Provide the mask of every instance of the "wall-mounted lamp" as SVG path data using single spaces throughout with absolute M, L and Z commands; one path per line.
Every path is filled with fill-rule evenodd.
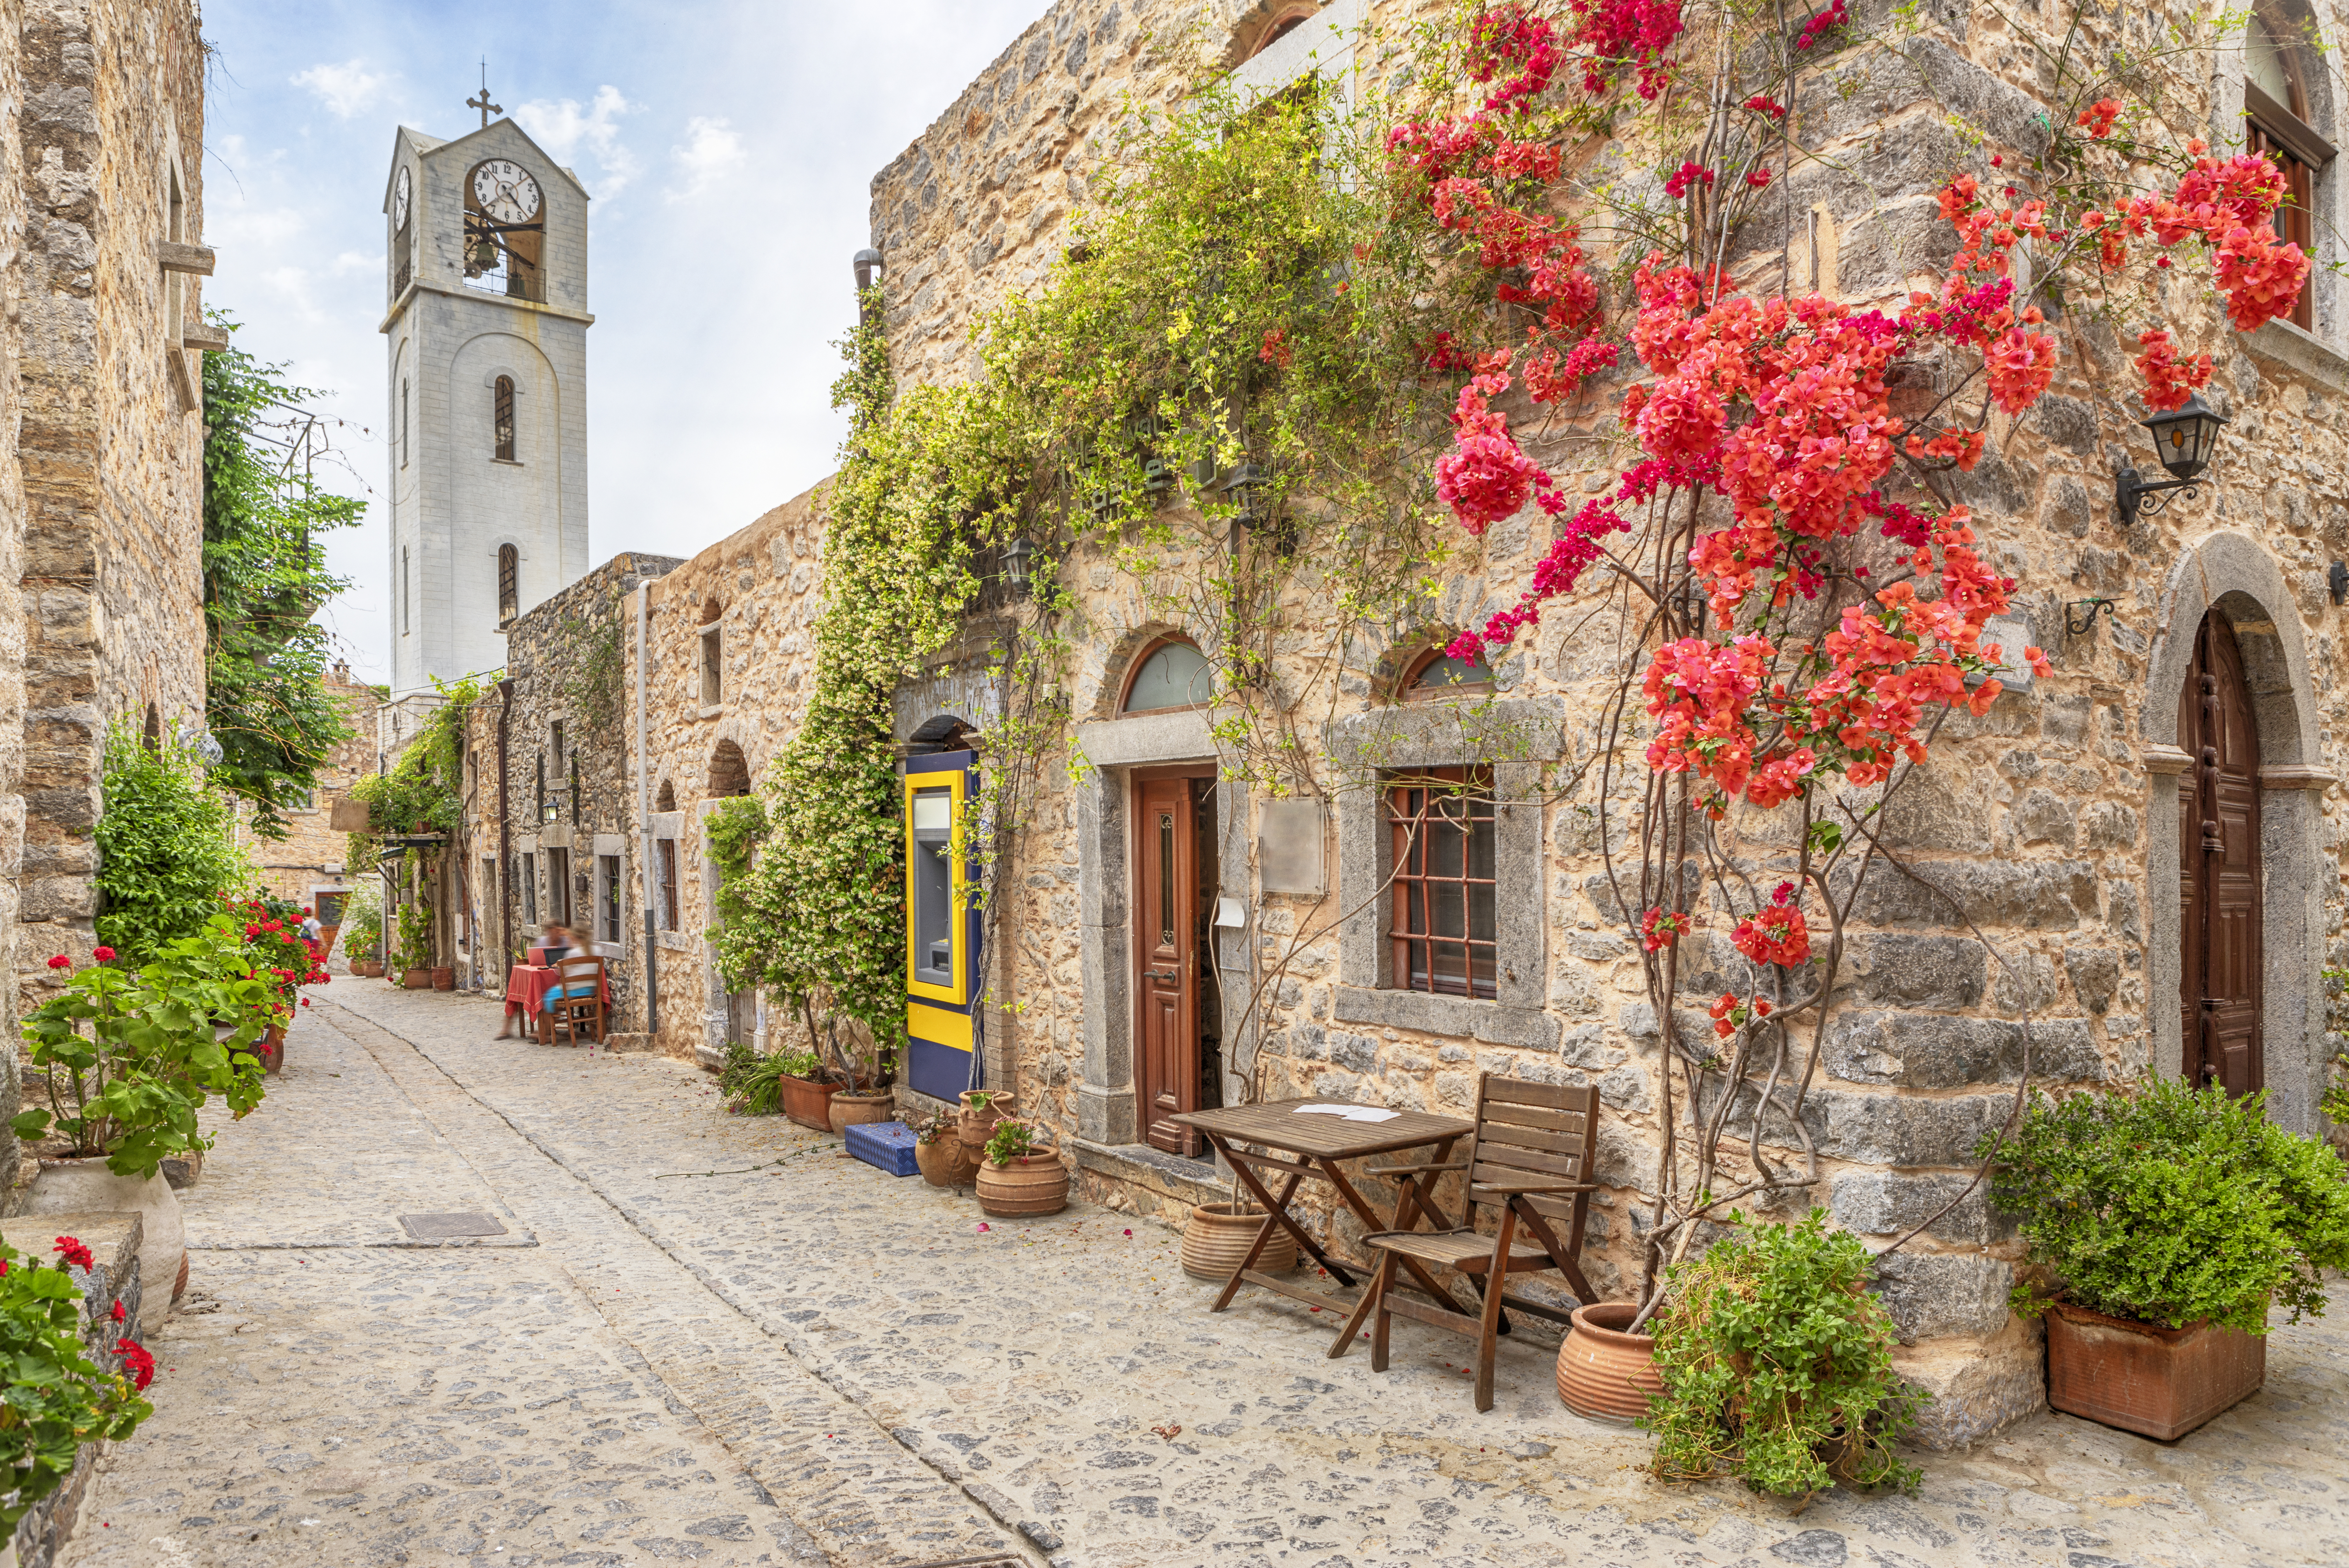
M 2331 564 L 2328 575 L 2328 584 L 2332 601 L 2336 606 L 2349 602 L 2349 564 L 2336 560 Z
M 1034 545 L 1023 536 L 1015 536 L 1003 548 L 1001 559 L 1005 581 L 1013 593 L 1022 594 L 1029 593 L 1031 586 Z
M 2114 602 L 2107 598 L 2094 598 L 2067 603 L 2065 624 L 2067 633 L 2073 635 L 2085 635 L 2093 633 L 2099 613 L 2110 616 L 2114 611 Z
M 2195 498 L 2198 480 L 2211 459 L 2220 428 L 2228 421 L 2190 392 L 2184 404 L 2175 409 L 2158 413 L 2141 422 L 2151 434 L 2163 468 L 2174 477 L 2168 481 L 2143 482 L 2133 467 L 2124 467 L 2116 476 L 2116 494 L 2121 525 L 2127 527 L 2141 515 L 2148 516 L 2159 512 L 2167 503 L 2166 492 L 2183 491 L 2187 500 Z
M 865 298 L 886 271 L 881 253 L 868 246 L 855 253 L 852 263 L 859 301 L 860 327 L 871 327 L 873 314 Z

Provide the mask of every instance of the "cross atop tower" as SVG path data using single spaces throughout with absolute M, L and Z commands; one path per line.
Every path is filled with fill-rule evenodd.
M 503 114 L 502 107 L 492 102 L 486 88 L 486 58 L 482 62 L 482 84 L 479 96 L 466 99 L 466 107 L 478 109 L 481 113 L 482 129 L 487 129 L 492 114 Z

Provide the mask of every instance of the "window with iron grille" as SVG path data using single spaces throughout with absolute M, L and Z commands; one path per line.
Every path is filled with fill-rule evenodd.
M 538 918 L 536 855 L 532 852 L 523 852 L 520 858 L 520 874 L 523 921 L 526 925 L 536 925 Z
M 498 552 L 499 617 L 502 624 L 513 618 L 518 613 L 518 547 L 510 543 L 500 546 Z
M 1495 997 L 1497 968 L 1495 797 L 1488 769 L 1436 768 L 1394 776 L 1384 792 L 1393 870 L 1388 929 L 1392 987 L 1479 998 Z
M 672 837 L 657 840 L 658 854 L 658 878 L 662 916 L 662 929 L 675 932 L 678 927 L 678 898 L 676 841 Z
M 616 944 L 621 941 L 621 858 L 616 855 L 598 856 L 601 887 L 598 906 L 599 937 L 603 942 Z
M 502 375 L 495 378 L 493 393 L 493 457 L 499 460 L 515 461 L 515 445 L 514 383 L 511 377 Z
M 548 917 L 551 922 L 567 926 L 571 923 L 571 876 L 568 851 L 561 848 L 550 848 L 545 851 L 548 879 Z

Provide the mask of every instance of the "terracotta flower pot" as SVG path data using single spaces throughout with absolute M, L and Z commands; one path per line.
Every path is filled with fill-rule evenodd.
M 402 976 L 402 986 L 407 989 L 425 989 L 430 987 L 432 972 L 425 968 L 412 968 L 405 971 Z
M 374 961 L 365 961 L 359 966 L 358 972 L 362 977 L 381 977 L 384 974 L 384 964 Z
M 2113 1316 L 2060 1302 L 2046 1315 L 2050 1407 L 2114 1428 L 2168 1441 L 2192 1431 L 2259 1389 L 2264 1382 L 2266 1337 L 2202 1322 L 2179 1330 Z
M 1260 1209 L 1235 1213 L 1230 1202 L 1193 1206 L 1180 1248 L 1180 1263 L 1185 1274 L 1196 1279 L 1219 1284 L 1226 1283 L 1245 1260 L 1267 1216 Z M 1278 1274 L 1294 1270 L 1299 1260 L 1296 1241 L 1285 1229 L 1276 1229 L 1255 1266 L 1258 1272 Z
M 274 1075 L 281 1072 L 284 1062 L 285 1028 L 282 1026 L 271 1025 L 265 1029 L 259 1054 L 265 1074 Z
M 1556 1383 L 1560 1400 L 1574 1413 L 1589 1419 L 1627 1424 L 1648 1413 L 1650 1398 L 1663 1394 L 1662 1383 L 1653 1366 L 1654 1340 L 1651 1336 L 1623 1332 L 1638 1313 L 1636 1303 L 1600 1303 L 1578 1307 L 1571 1315 L 1571 1327 L 1557 1360 Z
M 437 967 L 430 970 L 431 987 L 439 991 L 453 991 L 455 983 L 455 973 L 453 967 Z
M 991 1138 L 997 1125 L 1016 1112 L 1016 1098 L 1008 1093 L 995 1093 L 988 1103 L 982 1105 L 973 1104 L 973 1096 L 992 1091 L 963 1091 L 959 1098 L 961 1105 L 957 1119 L 957 1137 L 972 1151 L 974 1160 Z
M 894 1091 L 885 1090 L 872 1093 L 837 1092 L 831 1099 L 827 1109 L 829 1128 L 835 1134 L 843 1134 L 849 1126 L 884 1122 L 895 1119 Z
M 42 1159 L 21 1212 L 38 1216 L 133 1212 L 141 1215 L 141 1240 L 138 1253 L 141 1291 L 137 1327 L 144 1333 L 160 1326 L 172 1299 L 169 1288 L 152 1288 L 181 1280 L 186 1254 L 182 1212 L 178 1197 L 160 1170 L 150 1178 L 117 1175 L 102 1155 L 78 1158 Z
M 930 1142 L 916 1142 L 916 1156 L 917 1168 L 926 1182 L 933 1186 L 950 1189 L 973 1183 L 975 1173 L 969 1152 L 956 1136 L 943 1136 Z
M 1001 1165 L 982 1157 L 978 1165 L 975 1183 L 980 1208 L 992 1217 L 1012 1217 L 1055 1214 L 1066 1206 L 1070 1182 L 1068 1170 L 1052 1151 L 1043 1151 L 1014 1159 Z
M 840 1089 L 840 1085 L 785 1076 L 781 1079 L 782 1109 L 788 1119 L 818 1131 L 832 1131 L 827 1103 Z

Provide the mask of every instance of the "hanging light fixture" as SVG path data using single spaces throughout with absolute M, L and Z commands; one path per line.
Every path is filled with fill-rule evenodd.
M 2229 421 L 2191 393 L 2178 408 L 2155 414 L 2141 422 L 2151 435 L 2162 467 L 2174 477 L 2168 481 L 2144 481 L 2133 467 L 2124 467 L 2116 476 L 2116 500 L 2122 526 L 2160 511 L 2168 500 L 2166 492 L 2182 492 L 2187 500 L 2198 494 L 2198 481 L 2214 455 L 2219 431 Z
M 1015 536 L 1003 547 L 1001 557 L 1004 580 L 1012 593 L 1024 595 L 1030 592 L 1034 547 L 1031 542 L 1023 536 Z

